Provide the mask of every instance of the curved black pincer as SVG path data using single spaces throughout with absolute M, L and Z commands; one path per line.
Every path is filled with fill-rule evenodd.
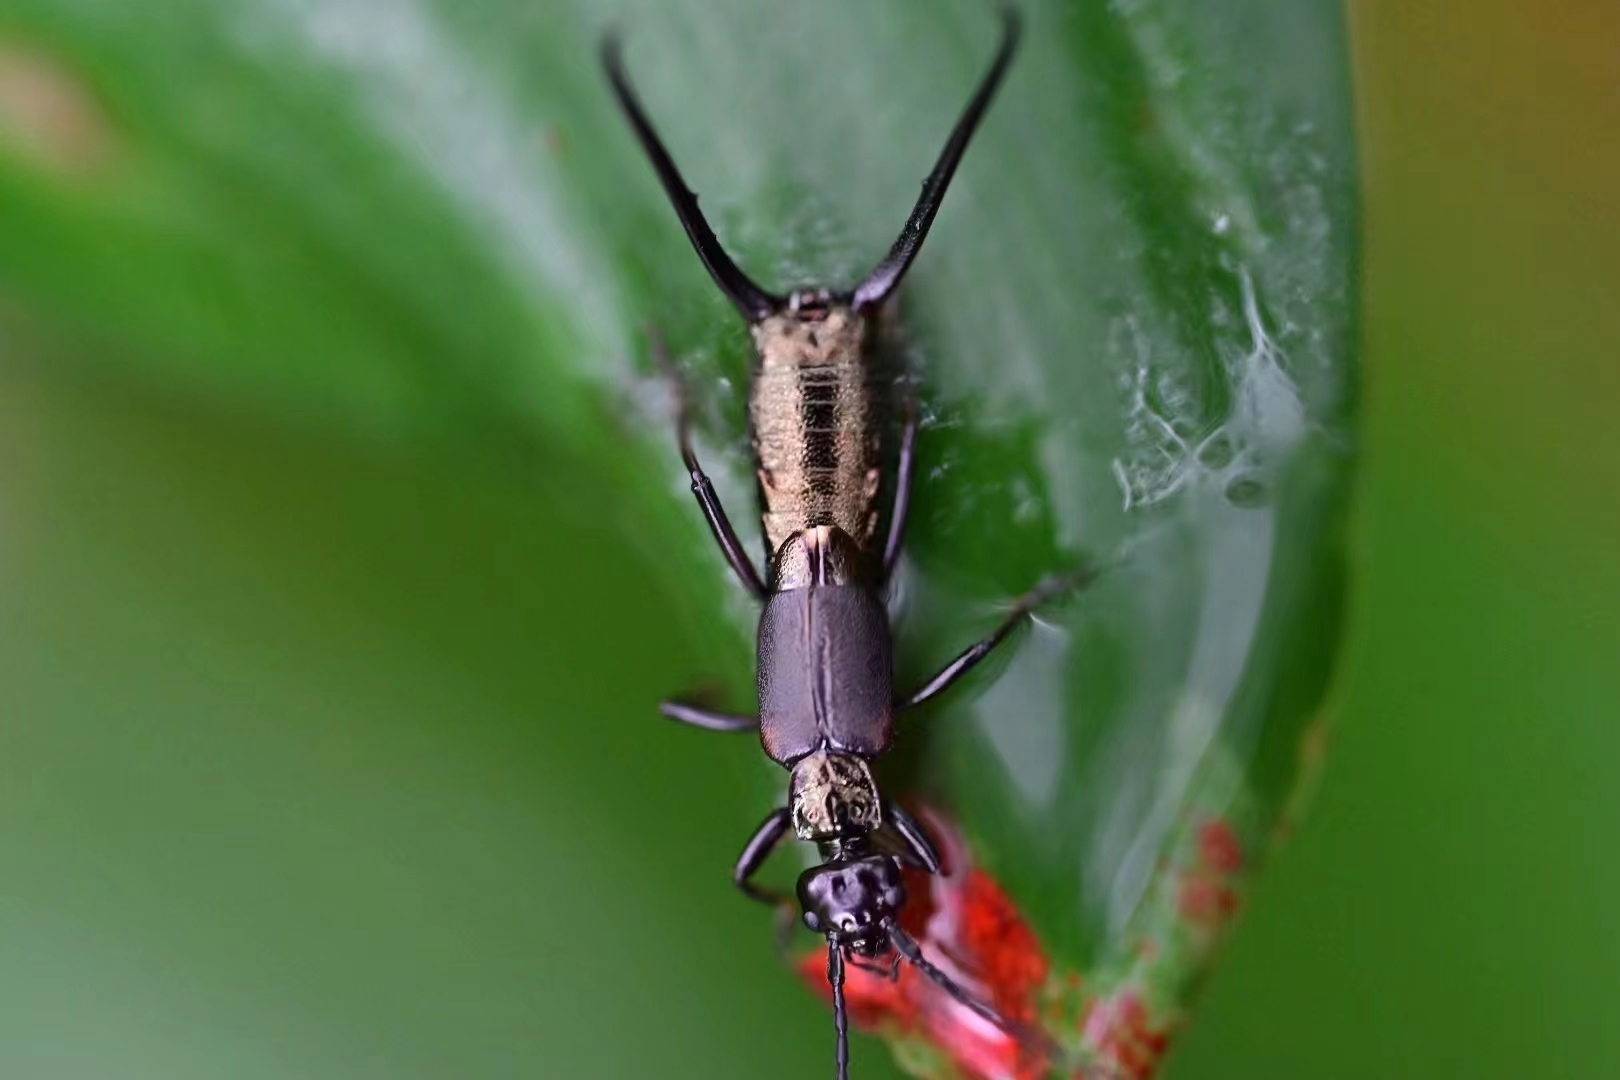
M 638 97 L 623 68 L 620 38 L 614 30 L 603 35 L 600 50 L 601 61 L 613 91 L 653 165 L 666 192 L 690 240 L 714 281 L 750 323 L 759 321 L 785 306 L 785 298 L 766 292 L 743 273 L 724 250 L 699 209 L 696 195 L 688 188 L 658 134 L 647 117 Z
M 918 202 L 887 256 L 852 292 L 852 306 L 857 312 L 882 303 L 896 288 L 922 246 L 964 152 L 996 93 L 1016 51 L 1021 36 L 1021 20 L 1016 8 L 1006 4 L 1002 9 L 1003 34 L 997 55 L 957 122 L 932 171 L 924 183 Z

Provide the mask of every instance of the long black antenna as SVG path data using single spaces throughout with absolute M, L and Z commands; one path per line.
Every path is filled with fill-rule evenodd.
M 836 942 L 828 941 L 828 979 L 833 991 L 837 1043 L 836 1056 L 838 1080 L 848 1080 L 849 1055 L 848 1036 L 848 1021 L 845 991 L 845 970 L 842 949 Z
M 1017 1038 L 1023 1038 L 1023 1032 L 1015 1025 L 1003 1017 L 993 1007 L 979 999 L 926 958 L 917 942 L 896 923 L 891 920 L 886 925 L 891 941 L 899 952 L 925 976 L 948 993 L 953 998 L 1005 1032 Z
M 1020 36 L 1021 22 L 1017 10 L 1007 3 L 1002 8 L 1002 41 L 994 61 L 958 120 L 932 172 L 924 183 L 921 195 L 909 219 L 886 257 L 854 290 L 852 304 L 857 311 L 881 303 L 896 287 L 917 254 L 937 213 L 951 179 L 970 140 L 995 94 L 1016 50 Z
M 601 46 L 601 61 L 614 93 L 659 176 L 661 182 L 692 244 L 717 285 L 732 301 L 750 322 L 758 322 L 783 307 L 785 299 L 764 291 L 743 273 L 726 253 L 699 210 L 696 196 L 687 186 L 647 116 L 623 68 L 619 38 L 614 30 L 603 35 Z
M 975 996 L 926 958 L 918 943 L 900 927 L 896 919 L 884 919 L 882 924 L 896 950 L 925 976 L 956 1000 L 1015 1039 L 1027 1049 L 1034 1045 L 1049 1063 L 1061 1062 L 1064 1056 L 1061 1047 L 1043 1031 L 1009 1020 L 990 1005 Z M 1086 1076 L 1098 1076 L 1088 1069 Z M 1112 1077 L 1118 1074 L 1111 1071 L 1107 1075 Z

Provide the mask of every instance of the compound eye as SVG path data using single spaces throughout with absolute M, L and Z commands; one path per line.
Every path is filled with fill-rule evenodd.
M 822 933 L 822 924 L 820 916 L 815 911 L 807 910 L 803 914 L 803 920 L 807 928 L 814 933 Z

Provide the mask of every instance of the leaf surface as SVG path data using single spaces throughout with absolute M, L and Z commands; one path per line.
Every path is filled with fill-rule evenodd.
M 228 415 L 254 415 L 525 490 L 557 513 L 619 532 L 642 583 L 672 598 L 701 669 L 747 695 L 750 620 L 686 497 L 644 330 L 660 327 L 698 394 L 705 453 L 739 522 L 751 497 L 742 401 L 748 362 L 744 330 L 705 276 L 601 81 L 594 42 L 607 24 L 625 30 L 627 62 L 686 177 L 736 259 L 768 288 L 853 281 L 885 251 L 995 41 L 995 16 L 981 4 L 461 3 L 400 0 L 151 0 L 138 5 L 12 0 L 0 20 L 0 308 L 12 351 Z M 1081 596 L 1047 611 L 1005 662 L 903 729 L 888 782 L 958 822 L 974 860 L 1014 901 L 1053 963 L 1042 998 L 1053 1033 L 1087 1059 L 1144 1072 L 1105 1017 L 1129 1013 L 1153 1037 L 1175 1030 L 1248 877 L 1288 818 L 1321 747 L 1321 712 L 1343 613 L 1345 513 L 1354 452 L 1358 234 L 1344 14 L 1334 2 L 1122 2 L 1030 5 L 1025 48 L 965 161 L 903 295 L 902 318 L 928 416 L 909 558 L 896 608 L 902 672 L 919 678 L 996 621 L 996 605 L 1048 574 L 1090 560 L 1104 572 Z M 914 1046 L 905 1059 L 932 1072 L 952 1066 Z

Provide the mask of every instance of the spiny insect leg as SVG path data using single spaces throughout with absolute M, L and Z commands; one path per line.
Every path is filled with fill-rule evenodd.
M 749 840 L 734 867 L 733 876 L 735 884 L 752 899 L 778 907 L 794 904 L 793 899 L 780 892 L 755 884 L 752 879 L 787 834 L 790 821 L 790 810 L 782 806 L 769 813 Z
M 691 478 L 692 488 L 715 539 L 735 573 L 756 600 L 764 600 L 766 589 L 754 565 L 741 544 L 709 479 L 700 464 L 691 443 L 689 410 L 684 382 L 669 355 L 660 334 L 655 330 L 648 330 L 654 360 L 670 383 L 675 402 L 677 435 L 681 455 Z
M 920 413 L 913 388 L 907 385 L 903 407 L 905 418 L 897 464 L 895 496 L 883 555 L 882 576 L 885 583 L 890 579 L 898 563 L 904 541 L 915 472 L 915 447 L 920 427 Z
M 990 635 L 966 649 L 920 688 L 899 702 L 899 709 L 912 709 L 925 703 L 951 687 L 986 657 L 1035 611 L 1053 597 L 1080 587 L 1091 579 L 1093 572 L 1088 569 L 1073 574 L 1045 580 L 1016 601 L 1013 608 Z
M 785 959 L 789 956 L 793 931 L 797 922 L 798 909 L 795 900 L 783 893 L 754 884 L 752 878 L 784 838 L 791 819 L 789 810 L 783 807 L 769 814 L 745 847 L 733 871 L 734 881 L 743 892 L 754 900 L 772 905 L 775 909 L 775 940 L 778 954 Z

